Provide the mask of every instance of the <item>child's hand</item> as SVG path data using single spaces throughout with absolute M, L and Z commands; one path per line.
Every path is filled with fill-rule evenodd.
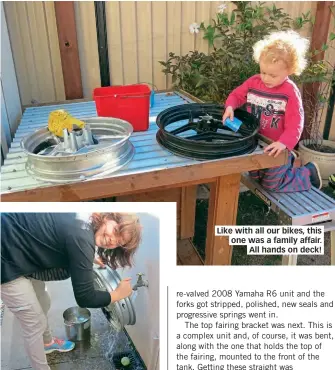
M 268 153 L 270 156 L 274 156 L 274 158 L 275 158 L 286 149 L 286 146 L 280 142 L 278 141 L 269 145 L 264 149 L 264 153 Z
M 234 112 L 233 107 L 229 106 L 228 106 L 225 111 L 222 119 L 223 125 L 225 122 L 225 121 L 229 116 L 230 120 L 233 120 L 234 118 Z

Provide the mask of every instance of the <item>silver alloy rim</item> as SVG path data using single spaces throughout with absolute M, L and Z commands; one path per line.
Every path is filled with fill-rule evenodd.
M 127 122 L 121 119 L 113 118 L 95 117 L 95 118 L 84 119 L 85 125 L 85 129 L 70 133 L 68 136 L 64 134 L 64 139 L 61 140 L 50 132 L 47 128 L 40 129 L 22 139 L 21 146 L 27 156 L 26 169 L 29 174 L 38 179 L 50 182 L 61 182 L 82 181 L 88 178 L 105 176 L 116 171 L 127 164 L 133 157 L 135 150 L 129 138 L 133 131 L 132 126 Z M 35 153 L 42 144 L 47 142 L 48 148 L 39 152 Z M 92 134 L 95 141 L 89 140 L 90 134 Z
M 136 322 L 136 316 L 134 307 L 132 303 L 131 298 L 128 297 L 117 302 L 113 303 L 106 307 L 102 308 L 104 314 L 111 325 L 116 331 L 120 331 L 127 325 L 134 325 Z M 116 289 L 118 285 L 121 281 L 119 274 L 114 270 L 107 266 L 105 269 L 94 267 L 94 280 L 95 288 L 99 290 L 104 291 L 111 292 Z

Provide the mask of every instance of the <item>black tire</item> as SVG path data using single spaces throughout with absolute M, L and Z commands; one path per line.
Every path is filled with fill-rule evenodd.
M 225 108 L 223 105 L 203 103 L 203 104 L 194 103 L 190 104 L 185 104 L 166 109 L 157 116 L 156 123 L 159 129 L 156 135 L 156 139 L 160 145 L 176 155 L 199 160 L 203 160 L 216 159 L 237 156 L 250 153 L 254 151 L 258 143 L 257 136 L 259 129 L 259 125 L 255 117 L 249 113 L 240 109 L 235 109 L 234 116 L 241 120 L 242 124 L 237 134 L 222 124 L 222 118 Z M 191 117 L 190 123 L 195 127 L 197 134 L 192 136 L 194 139 L 185 138 L 178 136 L 172 132 L 167 131 L 166 128 L 171 124 Z M 212 120 L 208 118 L 193 122 L 193 118 L 198 118 L 205 115 L 211 116 Z M 225 135 L 217 131 L 222 129 L 225 130 Z M 224 140 L 220 139 L 224 136 Z

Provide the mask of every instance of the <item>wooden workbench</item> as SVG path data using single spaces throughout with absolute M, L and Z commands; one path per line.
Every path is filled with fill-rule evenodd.
M 183 242 L 179 243 L 179 247 L 190 248 L 185 241 L 193 236 L 194 232 L 196 185 L 204 183 L 211 184 L 208 221 L 205 265 L 225 265 L 231 262 L 231 248 L 226 237 L 214 237 L 214 225 L 235 225 L 236 221 L 241 172 L 283 165 L 287 160 L 287 152 L 275 159 L 264 154 L 260 148 L 251 154 L 231 158 L 207 161 L 198 161 L 177 156 L 160 147 L 156 141 L 157 127 L 155 121 L 158 113 L 169 107 L 193 102 L 189 96 L 175 92 L 173 93 L 156 93 L 154 107 L 150 109 L 150 126 L 148 132 L 134 132 L 130 139 L 135 148 L 135 155 L 129 164 L 117 172 L 107 177 L 66 184 L 54 184 L 37 180 L 28 175 L 25 169 L 26 157 L 20 146 L 21 139 L 39 128 L 47 126 L 48 116 L 51 111 L 57 109 L 65 109 L 71 114 L 80 119 L 97 116 L 94 101 L 26 108 L 8 154 L 1 169 L 1 200 L 5 202 L 69 202 L 94 200 L 116 196 L 118 201 L 176 201 L 178 205 L 178 236 Z M 190 264 L 202 263 L 190 258 Z

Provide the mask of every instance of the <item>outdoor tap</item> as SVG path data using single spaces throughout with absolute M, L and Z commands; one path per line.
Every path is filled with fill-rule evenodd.
M 139 273 L 137 274 L 138 278 L 136 284 L 134 285 L 132 289 L 135 291 L 140 287 L 144 286 L 147 287 L 148 287 L 148 281 L 144 280 L 143 280 L 142 276 L 144 275 L 143 273 Z

